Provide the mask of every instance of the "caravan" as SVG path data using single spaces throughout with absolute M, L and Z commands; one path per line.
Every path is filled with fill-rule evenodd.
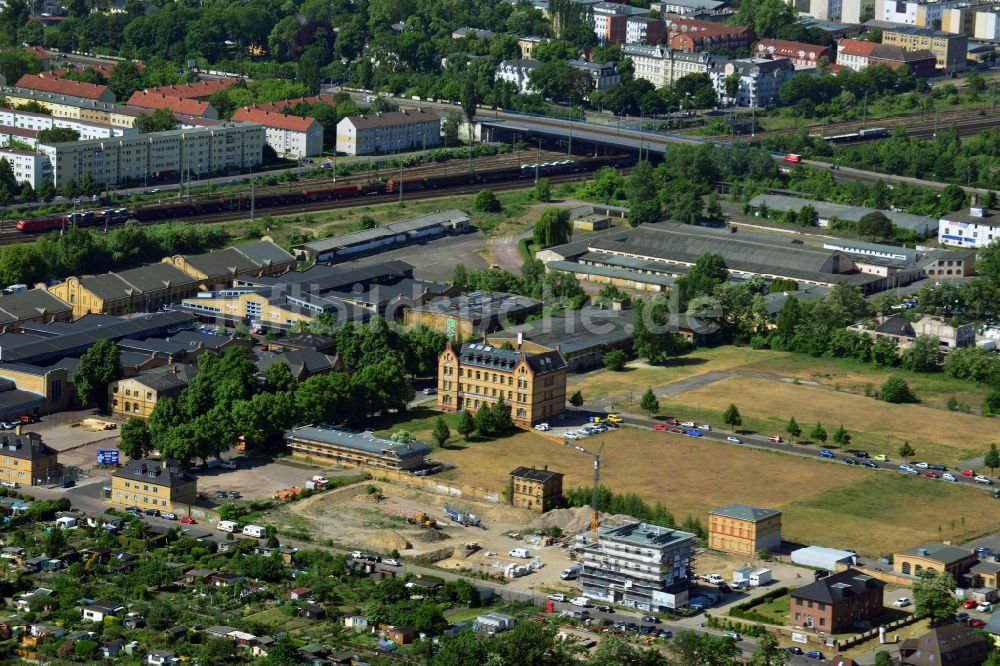
M 244 535 L 259 538 L 267 538 L 267 531 L 265 527 L 254 525 L 247 525 L 243 528 L 242 532 Z
M 216 525 L 217 530 L 226 532 L 231 533 L 235 532 L 238 528 L 238 524 L 233 521 L 222 520 L 218 522 L 217 527 Z

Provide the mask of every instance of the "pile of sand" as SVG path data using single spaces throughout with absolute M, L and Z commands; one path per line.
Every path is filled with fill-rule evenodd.
M 546 530 L 556 527 L 560 528 L 564 533 L 573 534 L 590 529 L 592 509 L 586 505 L 578 508 L 558 509 L 547 512 L 527 526 L 536 530 Z M 617 525 L 636 520 L 626 515 L 613 515 L 600 513 L 600 525 Z
M 451 538 L 448 534 L 440 530 L 429 528 L 424 528 L 412 538 L 418 541 L 428 543 L 432 543 L 446 540 Z
M 397 532 L 390 530 L 380 530 L 364 539 L 363 544 L 373 549 L 381 551 L 390 552 L 393 550 L 401 551 L 412 548 L 412 545 L 401 535 Z

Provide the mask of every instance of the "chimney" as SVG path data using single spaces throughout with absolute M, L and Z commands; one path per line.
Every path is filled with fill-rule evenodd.
M 517 349 L 520 349 L 523 343 L 523 332 L 518 332 L 517 335 Z

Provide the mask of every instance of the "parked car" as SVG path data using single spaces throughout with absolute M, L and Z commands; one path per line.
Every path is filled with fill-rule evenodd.
M 670 418 L 665 422 L 669 425 L 675 426 L 680 425 L 680 422 L 675 418 Z
M 702 424 L 698 426 L 698 428 L 704 431 L 711 431 L 712 427 L 708 424 Z
M 224 469 L 228 469 L 232 470 L 237 469 L 237 462 L 234 460 L 225 460 L 220 463 L 220 467 Z
M 975 629 L 979 629 L 985 626 L 986 622 L 980 619 L 971 619 L 968 623 L 969 627 Z
M 910 599 L 906 597 L 900 597 L 893 602 L 893 606 L 898 608 L 902 608 L 908 606 L 912 603 Z
M 16 489 L 20 487 L 19 483 L 15 481 L 0 481 L 0 487 Z
M 1000 499 L 1000 489 L 996 489 L 998 490 L 994 490 L 992 494 L 993 498 Z
M 726 441 L 732 443 L 737 444 L 741 444 L 743 443 L 741 439 L 737 437 L 733 436 L 727 436 Z
M 974 477 L 976 475 L 975 474 L 974 470 L 970 469 L 964 469 L 960 471 L 960 472 L 962 476 L 970 477 Z
M 684 433 L 688 436 L 695 437 L 700 437 L 702 433 L 699 430 L 695 429 L 689 429 Z
M 683 430 L 679 428 L 672 428 L 671 427 L 670 432 L 678 434 L 683 434 Z
M 949 481 L 953 482 L 957 481 L 956 477 L 953 474 L 945 472 L 941 476 L 942 480 Z
M 229 499 L 239 499 L 241 496 L 240 492 L 235 490 L 232 490 L 228 491 L 227 495 Z
M 609 413 L 606 418 L 609 422 L 616 423 L 620 423 L 624 421 L 618 414 L 614 413 Z
M 879 454 L 875 456 L 872 459 L 878 462 L 888 462 L 888 457 L 884 454 Z
M 610 613 L 614 610 L 609 606 L 605 605 L 599 605 L 594 608 L 598 612 L 606 613 Z
M 795 646 L 790 646 L 784 648 L 789 654 L 794 655 L 802 655 L 803 653 L 802 648 Z
M 158 517 L 160 516 L 160 511 L 154 508 L 144 509 L 143 513 L 147 516 Z
M 968 613 L 964 612 L 960 612 L 955 614 L 954 619 L 958 622 L 964 622 L 968 621 L 970 617 Z
M 934 479 L 938 479 L 939 477 L 938 473 L 930 470 L 928 470 L 923 473 L 923 477 Z
M 980 475 L 974 476 L 974 481 L 981 484 L 988 485 L 992 485 L 993 481 L 987 477 Z
M 566 439 L 571 440 L 577 440 L 581 438 L 575 433 L 570 431 L 571 432 L 567 432 L 562 436 Z
M 824 659 L 823 652 L 816 650 L 806 652 L 804 656 L 810 658 L 820 660 Z
M 860 463 L 855 459 L 851 457 L 847 457 L 843 459 L 844 464 L 855 465 L 859 465 Z
M 907 464 L 902 464 L 904 465 L 900 465 L 898 469 L 903 472 L 911 474 L 919 474 L 918 470 L 911 466 Z
M 978 602 L 973 599 L 967 599 L 962 605 L 963 608 L 968 609 L 972 609 L 978 607 Z
M 541 423 L 535 426 L 534 425 L 534 429 L 540 431 L 545 432 L 550 430 L 550 425 L 547 423 Z
M 225 499 L 227 496 L 227 491 L 225 490 L 217 490 L 215 493 L 215 497 Z
M 992 612 L 992 603 L 984 601 L 977 606 L 976 609 L 979 612 L 987 613 Z
M 546 596 L 547 600 L 559 602 L 565 602 L 568 600 L 564 594 L 550 594 Z
M 32 415 L 25 414 L 20 416 L 19 419 L 20 424 L 25 425 L 29 425 L 38 422 L 38 418 L 36 416 Z
M 821 449 L 818 454 L 822 457 L 831 459 L 835 459 L 837 457 L 830 451 L 825 449 Z
M 661 621 L 656 616 L 646 615 L 641 618 L 642 622 L 656 624 Z
M 142 517 L 142 514 L 138 507 L 128 507 L 127 507 L 124 512 L 135 517 Z
M 783 440 L 781 436 L 774 435 L 768 437 L 768 442 L 771 443 L 781 443 Z
M 866 460 L 862 462 L 863 466 L 874 469 L 878 469 L 879 467 L 880 466 L 876 463 L 870 460 Z
M 438 392 L 435 388 L 424 388 L 422 391 L 423 395 L 429 396 L 434 395 Z
M 196 524 L 196 520 L 192 518 L 185 516 L 183 516 L 179 518 L 179 522 L 185 524 Z
M 176 514 L 175 514 L 171 512 L 163 512 L 160 514 L 160 518 L 167 520 L 176 520 L 177 518 Z
M 351 557 L 354 559 L 364 559 L 364 553 L 361 551 L 356 550 L 351 553 Z
M 944 465 L 937 464 L 933 464 L 929 466 L 929 469 L 941 472 L 947 471 L 948 467 Z
M 687 428 L 692 428 L 696 427 L 696 424 L 692 421 L 684 421 L 686 422 L 681 422 L 680 425 Z
M 656 423 L 653 425 L 653 429 L 659 431 L 666 431 L 668 427 L 664 424 L 660 423 Z
M 923 461 L 915 462 L 912 466 L 918 469 L 926 469 L 930 468 L 928 463 Z
M 15 429 L 16 425 L 14 423 L 3 421 L 5 422 L 0 422 L 0 430 L 11 430 Z
M 720 592 L 725 594 L 728 593 L 732 592 L 732 590 L 729 585 L 724 582 L 722 582 L 718 584 L 718 588 Z
M 870 457 L 868 452 L 864 450 L 848 450 L 848 453 L 852 454 L 856 457 L 862 459 L 866 459 Z
M 736 641 L 741 641 L 742 639 L 741 635 L 737 632 L 732 631 L 728 631 L 723 635 Z

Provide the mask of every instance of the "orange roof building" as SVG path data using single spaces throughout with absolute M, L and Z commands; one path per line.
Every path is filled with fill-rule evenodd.
M 25 74 L 15 83 L 16 87 L 42 92 L 72 96 L 84 99 L 113 104 L 115 100 L 115 96 L 107 86 L 73 81 L 58 78 L 48 73 L 37 75 Z
M 754 56 L 759 57 L 780 57 L 790 59 L 797 69 L 815 68 L 821 59 L 825 58 L 827 63 L 832 62 L 834 58 L 829 47 L 786 40 L 774 39 L 765 39 L 757 42 L 754 48 Z
M 836 60 L 837 64 L 851 69 L 857 71 L 863 69 L 869 65 L 869 61 L 875 48 L 879 44 L 863 40 L 845 38 L 838 41 Z
M 324 128 L 316 119 L 302 117 L 281 113 L 256 106 L 249 106 L 238 109 L 232 116 L 232 120 L 257 123 L 265 127 L 266 143 L 273 148 L 278 155 L 297 158 L 323 154 Z
M 201 80 L 191 83 L 163 86 L 146 89 L 152 93 L 158 93 L 163 95 L 185 99 L 207 100 L 213 94 L 222 90 L 226 90 L 239 82 L 239 79 L 226 78 L 215 80 Z
M 201 118 L 218 119 L 218 114 L 216 109 L 206 102 L 165 95 L 151 90 L 141 90 L 132 94 L 128 101 L 128 105 L 154 110 L 159 109 L 165 109 L 175 113 Z
M 671 14 L 667 19 L 668 25 L 667 44 L 673 48 L 685 52 L 701 52 L 711 48 L 718 49 L 735 49 L 749 46 L 755 37 L 752 30 L 743 26 L 736 26 L 704 20 L 683 18 Z

